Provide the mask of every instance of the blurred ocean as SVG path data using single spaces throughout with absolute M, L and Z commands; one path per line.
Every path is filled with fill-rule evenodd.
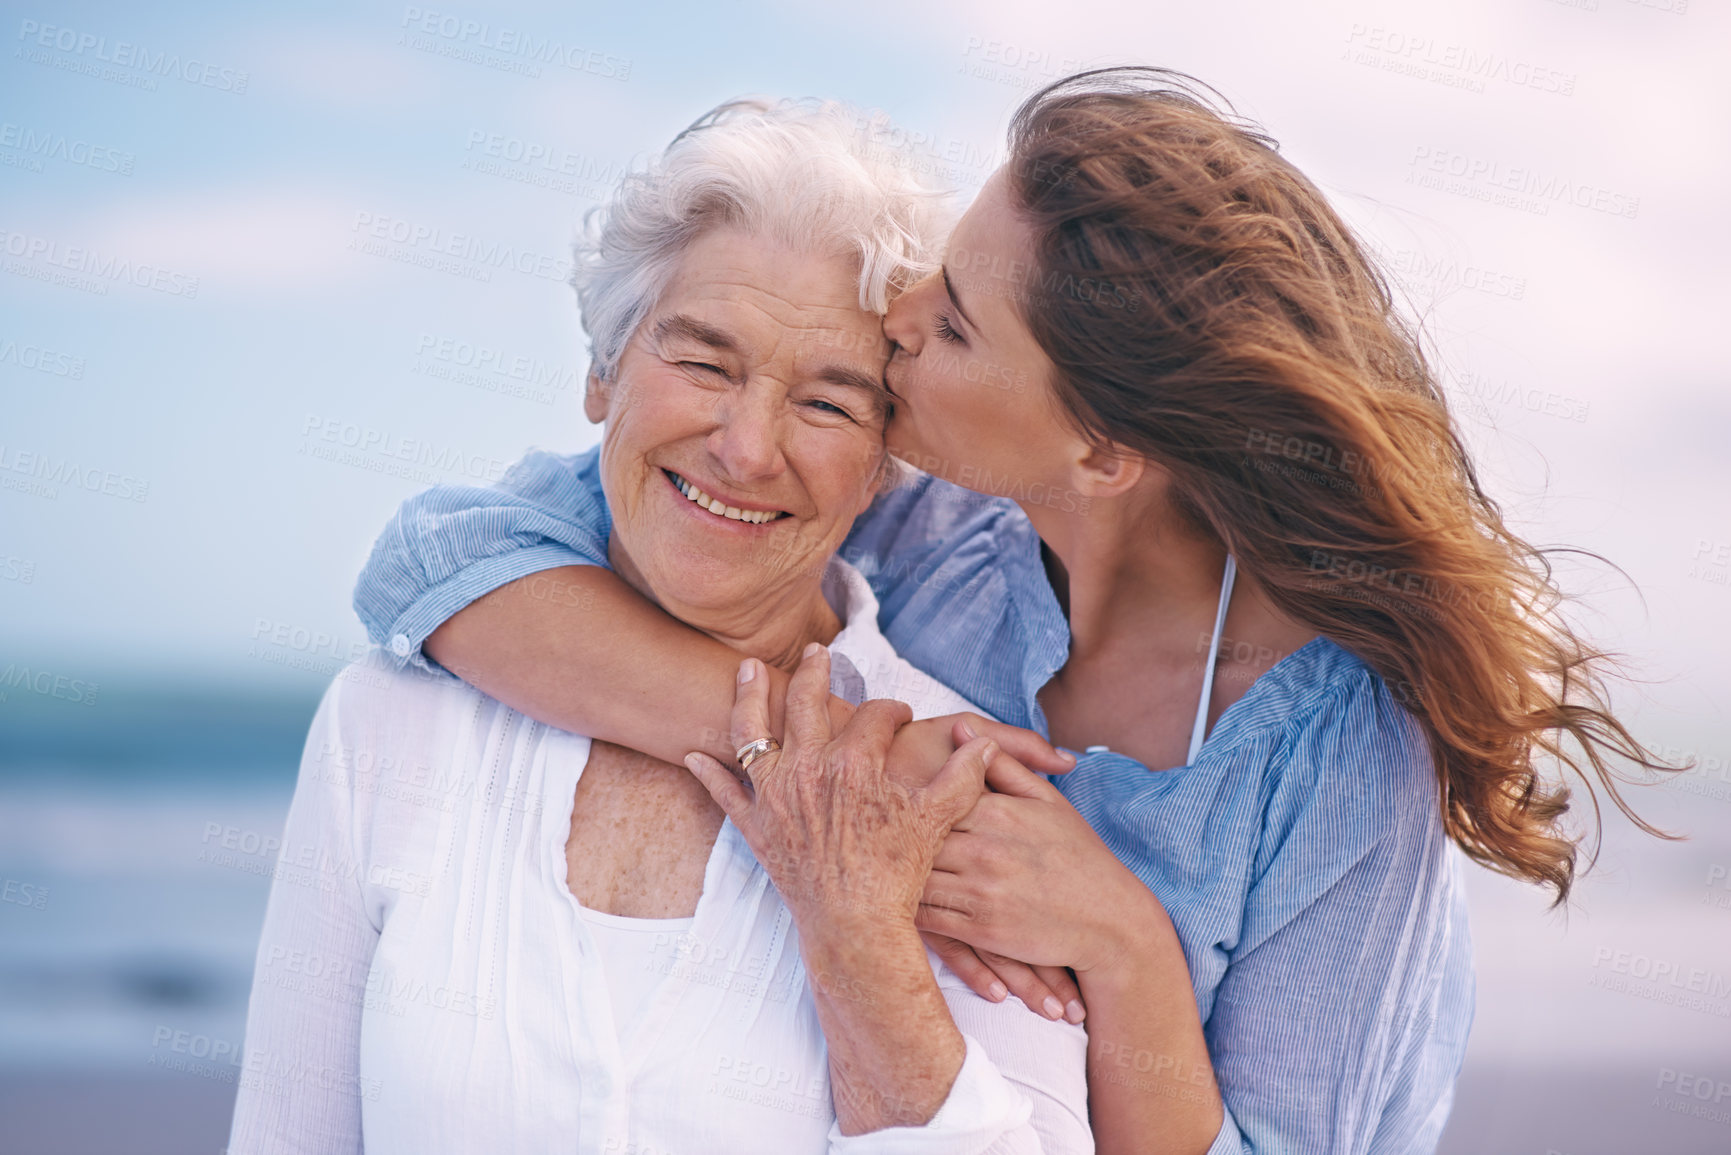
M 0 701 L 0 1152 L 10 1155 L 219 1154 L 225 1142 L 241 1048 L 250 975 L 274 854 L 317 690 L 309 681 L 292 692 L 104 685 L 101 711 L 30 693 Z M 1479 982 L 1474 1038 L 1443 1150 L 1451 1155 L 1509 1152 L 1566 1155 L 1731 1152 L 1731 772 L 1720 768 L 1638 796 L 1650 816 L 1695 836 L 1686 843 L 1660 843 L 1613 823 L 1601 863 L 1566 916 L 1546 911 L 1542 895 L 1474 870 L 1469 875 Z
M 0 706 L 0 1150 L 8 1154 L 218 1152 L 226 1138 L 254 954 L 269 887 L 268 841 L 280 832 L 316 695 L 103 685 L 103 709 L 87 710 L 50 696 L 13 691 Z

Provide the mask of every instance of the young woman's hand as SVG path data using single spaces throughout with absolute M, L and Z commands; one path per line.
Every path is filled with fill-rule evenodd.
M 1034 732 L 986 719 L 975 713 L 957 713 L 910 722 L 898 730 L 887 759 L 886 772 L 910 786 L 927 782 L 951 753 L 971 735 L 989 736 L 998 742 L 1003 754 L 1025 764 L 1034 760 L 1058 773 L 1066 773 L 1075 766 L 1075 758 L 1054 748 Z M 934 933 L 922 934 L 928 946 L 980 996 L 997 1003 L 1012 993 L 1033 1011 L 1053 1020 L 1084 1021 L 1085 1007 L 1076 980 L 1064 966 L 1034 966 L 988 951 L 975 949 L 961 940 Z M 964 896 L 940 894 L 927 900 L 942 904 L 947 899 L 966 905 Z
M 997 1003 L 1012 993 L 1030 1010 L 1054 1021 L 1060 1019 L 1080 1024 L 1086 1015 L 1085 1003 L 1075 978 L 1065 966 L 1034 966 L 984 950 L 979 950 L 960 940 L 923 930 L 920 937 L 977 995 Z
M 969 945 L 986 968 L 997 971 L 991 959 L 1022 960 L 1000 977 L 1031 1007 L 1044 1008 L 1043 984 L 1067 1010 L 1074 984 L 1053 984 L 1056 968 L 1069 967 L 1079 973 L 1116 964 L 1145 930 L 1140 914 L 1158 919 L 1157 902 L 1145 885 L 1116 859 L 1089 825 L 1051 784 L 1001 753 L 987 765 L 988 790 L 953 828 L 936 857 L 922 900 L 918 924 L 930 943 L 934 934 Z M 950 965 L 978 991 L 984 972 L 961 957 Z M 956 739 L 971 740 L 971 732 L 958 723 Z
M 911 721 L 898 728 L 886 760 L 886 773 L 910 786 L 924 785 L 936 774 L 950 754 L 967 740 L 959 738 L 963 725 L 972 734 L 994 740 L 1002 751 L 1025 766 L 1043 773 L 1060 774 L 1069 772 L 1077 764 L 1074 756 L 1056 749 L 1035 732 L 989 719 L 971 711 Z

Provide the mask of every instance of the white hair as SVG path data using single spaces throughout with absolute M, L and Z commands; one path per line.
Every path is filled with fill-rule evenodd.
M 722 104 L 681 132 L 660 156 L 626 175 L 609 201 L 586 214 L 585 235 L 574 247 L 573 283 L 596 376 L 611 381 L 625 345 L 659 299 L 687 246 L 714 227 L 731 226 L 763 234 L 804 251 L 857 256 L 860 309 L 883 315 L 894 295 L 936 267 L 936 247 L 950 221 L 951 206 L 942 190 L 925 178 L 910 134 L 895 132 L 881 115 L 867 115 L 839 102 L 745 99 Z

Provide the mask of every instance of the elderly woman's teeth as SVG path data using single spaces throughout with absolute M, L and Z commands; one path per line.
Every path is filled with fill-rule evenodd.
M 666 471 L 677 487 L 687 498 L 701 507 L 719 516 L 752 524 L 759 524 L 779 518 L 784 514 L 776 511 L 745 511 L 725 504 L 715 499 L 676 473 Z

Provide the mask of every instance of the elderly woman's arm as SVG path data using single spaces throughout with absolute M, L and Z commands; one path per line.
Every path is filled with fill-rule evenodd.
M 925 878 L 948 829 L 976 800 L 997 744 L 982 736 L 962 744 L 928 785 L 910 787 L 882 773 L 882 754 L 911 710 L 901 701 L 867 702 L 838 734 L 832 730 L 820 704 L 830 671 L 828 652 L 813 644 L 793 676 L 787 708 L 787 746 L 752 761 L 750 791 L 714 760 L 694 753 L 686 761 L 738 827 L 792 912 L 827 1051 L 837 1120 L 831 1150 L 867 1152 L 1092 1152 L 1086 1121 L 1085 1036 L 1078 1025 L 1041 1020 L 1010 1005 L 985 1003 L 949 975 L 946 991 L 913 923 Z M 763 663 L 750 658 L 740 665 L 731 739 L 741 743 L 763 736 L 767 720 Z M 964 1025 L 990 1041 L 963 1036 Z
M 364 861 L 355 872 L 329 872 L 328 863 L 354 863 L 358 844 L 351 757 L 341 732 L 339 702 L 350 683 L 340 677 L 327 692 L 310 730 L 274 873 L 259 946 L 245 1032 L 244 1055 L 227 1151 L 240 1155 L 297 1152 L 307 1155 L 357 1155 L 362 1149 L 361 1100 L 378 1096 L 378 1085 L 359 1074 L 361 1014 L 368 971 L 380 934 L 359 881 L 368 875 Z

